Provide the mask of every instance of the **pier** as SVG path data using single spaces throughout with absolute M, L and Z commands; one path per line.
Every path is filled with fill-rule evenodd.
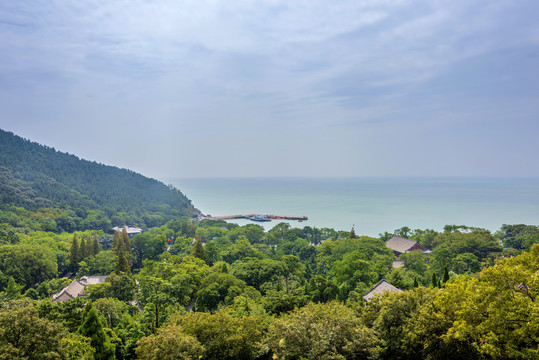
M 206 219 L 215 220 L 222 220 L 245 219 L 249 219 L 255 221 L 259 221 L 282 220 L 289 220 L 304 221 L 308 220 L 308 216 L 281 216 L 273 215 L 251 214 L 237 214 L 239 215 L 216 216 L 202 215 L 202 218 Z M 260 220 L 262 219 L 268 219 L 266 220 Z

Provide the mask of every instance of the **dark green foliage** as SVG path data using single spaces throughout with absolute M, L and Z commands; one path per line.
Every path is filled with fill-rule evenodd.
M 504 224 L 499 232 L 496 234 L 500 239 L 505 247 L 517 249 L 517 250 L 528 249 L 534 244 L 539 242 L 539 226 L 521 224 L 515 225 L 508 225 Z
M 19 243 L 20 240 L 19 237 L 13 229 L 9 228 L 7 224 L 0 224 L 0 245 L 7 245 Z
M 77 266 L 80 260 L 80 251 L 78 238 L 76 233 L 74 236 L 70 249 L 69 253 L 69 257 L 73 272 L 74 271 L 76 271 Z
M 445 267 L 444 268 L 444 273 L 443 277 L 442 282 L 443 283 L 445 284 L 448 280 L 449 282 L 449 274 L 447 266 Z
M 7 276 L 12 276 L 16 282 L 25 286 L 25 288 L 29 288 L 42 282 L 43 281 L 51 279 L 57 275 L 58 266 L 57 265 L 57 258 L 51 250 L 43 246 L 38 245 L 21 244 L 17 245 L 10 245 L 0 246 L 0 271 Z
M 37 311 L 33 305 L 25 301 L 17 301 L 8 303 L 0 311 L 0 359 L 60 359 L 62 354 L 60 347 L 60 342 L 65 332 L 61 325 L 53 321 L 40 317 Z
M 118 259 L 116 265 L 115 270 L 118 274 L 123 273 L 129 274 L 131 273 L 130 268 L 127 257 L 126 256 L 125 251 L 123 247 L 120 247 L 120 249 L 117 256 Z
M 432 276 L 431 280 L 431 284 L 430 287 L 433 288 L 437 288 L 438 286 L 438 281 L 435 273 L 433 273 Z
M 202 260 L 206 262 L 208 261 L 208 256 L 204 248 L 200 235 L 197 234 L 195 237 L 195 241 L 192 248 L 192 256 L 193 256 Z
M 59 152 L 54 149 L 31 142 L 6 131 L 0 130 L 0 210 L 14 212 L 9 206 L 16 206 L 34 212 L 42 208 L 64 209 L 51 216 L 43 217 L 37 221 L 28 217 L 31 228 L 57 232 L 89 229 L 109 231 L 113 225 L 121 225 L 126 222 L 142 227 L 163 225 L 169 220 L 183 216 L 191 217 L 197 213 L 190 201 L 177 189 L 131 171 L 84 160 L 72 155 Z M 117 214 L 125 214 L 122 218 Z
M 91 345 L 95 350 L 94 356 L 96 360 L 108 360 L 115 359 L 115 346 L 111 343 L 110 339 L 105 332 L 96 312 L 90 302 L 85 308 L 85 312 L 81 326 L 78 329 L 78 333 L 91 339 Z

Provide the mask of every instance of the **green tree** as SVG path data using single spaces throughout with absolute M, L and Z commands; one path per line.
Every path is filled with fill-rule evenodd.
M 78 238 L 76 233 L 75 232 L 73 239 L 70 249 L 69 253 L 69 257 L 73 272 L 74 271 L 75 271 L 79 261 L 80 261 L 80 255 Z
M 204 248 L 201 237 L 198 233 L 195 237 L 195 240 L 192 249 L 192 256 L 200 259 L 206 262 L 208 261 L 208 256 Z
M 138 341 L 136 351 L 137 359 L 146 360 L 191 360 L 200 359 L 204 353 L 204 348 L 194 336 L 187 335 L 179 325 L 171 325 L 158 330 L 158 334 L 144 337 Z
M 79 255 L 79 262 L 83 260 L 87 257 L 88 252 L 87 247 L 87 242 L 84 237 L 84 235 L 82 235 L 80 240 Z
M 95 354 L 94 356 L 96 360 L 104 360 L 115 359 L 115 346 L 111 343 L 110 339 L 105 332 L 96 312 L 91 303 L 89 303 L 85 309 L 85 314 L 83 318 L 83 321 L 77 332 L 81 335 L 90 338 L 90 344 L 95 350 Z
M 447 266 L 445 267 L 444 268 L 444 273 L 442 281 L 443 285 L 444 284 L 450 279 L 448 270 Z
M 5 301 L 21 299 L 23 296 L 21 293 L 24 287 L 24 285 L 20 285 L 16 283 L 13 277 L 10 277 L 7 285 L 5 291 L 1 292 L 0 294 L 1 298 Z
M 246 360 L 258 358 L 260 350 L 260 344 L 267 330 L 268 325 L 264 317 L 247 315 L 243 316 L 233 316 L 226 308 L 214 314 L 203 313 L 199 312 L 192 312 L 184 316 L 174 319 L 173 323 L 177 322 L 186 334 L 190 335 L 196 338 L 205 348 L 204 359 L 211 360 L 222 360 L 244 359 Z
M 95 255 L 99 254 L 101 250 L 100 248 L 100 244 L 99 244 L 97 232 L 95 232 L 93 233 L 92 244 L 92 254 Z
M 131 274 L 131 272 L 128 260 L 126 256 L 124 247 L 120 247 L 118 253 L 118 257 L 116 265 L 115 270 L 118 274 L 124 273 L 129 274 Z
M 60 358 L 61 354 L 59 350 L 61 337 L 66 333 L 61 325 L 53 321 L 39 317 L 37 310 L 32 304 L 23 300 L 10 303 L 5 307 L 0 310 L 0 358 L 5 359 L 56 359 Z
M 72 333 L 66 333 L 60 341 L 60 352 L 65 360 L 94 360 L 95 350 L 91 347 L 90 339 L 81 335 Z
M 315 304 L 311 303 L 288 314 L 274 321 L 270 326 L 265 342 L 265 347 L 280 359 L 359 359 L 375 357 L 379 351 L 375 332 L 367 328 L 355 314 L 353 310 L 337 302 L 331 302 L 323 304 Z
M 16 245 L 10 245 L 0 246 L 0 270 L 4 275 L 13 277 L 17 283 L 24 284 L 25 288 L 30 288 L 46 280 L 54 278 L 57 274 L 58 269 L 56 256 L 51 250 L 43 246 L 26 244 L 20 244 Z

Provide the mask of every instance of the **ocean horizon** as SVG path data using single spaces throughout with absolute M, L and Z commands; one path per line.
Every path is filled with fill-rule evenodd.
M 357 234 L 373 236 L 405 226 L 415 229 L 433 229 L 440 232 L 445 225 L 452 224 L 484 228 L 494 232 L 504 224 L 539 224 L 539 178 L 479 177 L 397 177 L 311 178 L 264 177 L 260 178 L 173 178 L 164 180 L 181 190 L 203 214 L 217 216 L 240 214 L 265 214 L 285 216 L 306 216 L 310 219 L 304 222 L 286 221 L 293 227 L 325 227 L 348 231 L 354 227 Z M 282 220 L 274 220 L 270 222 L 258 223 L 268 231 Z M 242 225 L 255 222 L 241 219 L 228 221 Z

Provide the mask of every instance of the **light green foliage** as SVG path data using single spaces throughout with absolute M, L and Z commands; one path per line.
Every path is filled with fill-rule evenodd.
M 212 360 L 228 360 L 243 359 L 247 360 L 257 358 L 260 352 L 260 343 L 267 330 L 268 325 L 264 318 L 265 317 L 248 315 L 239 317 L 231 315 L 226 309 L 213 314 L 195 312 L 174 319 L 181 327 L 185 333 L 194 337 L 204 346 L 205 350 L 203 359 Z
M 95 349 L 91 346 L 90 339 L 81 335 L 72 333 L 66 333 L 60 341 L 60 352 L 62 355 L 62 359 L 69 360 L 94 360 Z
M 527 359 L 537 358 L 539 341 L 537 337 L 539 315 L 536 304 L 536 297 L 539 291 L 537 280 L 539 272 L 539 244 L 531 247 L 531 252 L 501 261 L 495 265 L 482 271 L 478 280 L 460 277 L 445 285 L 445 289 L 437 292 L 432 301 L 421 308 L 413 323 L 414 330 L 409 337 L 413 344 L 423 347 L 423 354 L 431 358 L 468 359 L 474 357 L 483 356 L 496 358 Z
M 176 255 L 184 256 L 189 255 L 191 254 L 192 248 L 193 238 L 177 237 L 174 242 L 174 244 L 169 250 L 171 254 Z
M 315 304 L 311 303 L 284 316 L 274 321 L 270 326 L 265 343 L 266 348 L 270 351 L 279 359 L 362 359 L 375 358 L 378 352 L 377 340 L 374 331 L 363 325 L 361 321 L 352 310 L 337 302 L 330 302 L 323 304 Z
M 241 238 L 246 239 L 249 243 L 253 244 L 258 243 L 262 241 L 264 237 L 264 229 L 262 226 L 255 224 L 248 224 L 241 227 L 236 227 L 232 229 L 227 232 L 227 236 L 231 241 L 236 242 Z
M 32 304 L 24 301 L 7 303 L 0 311 L 0 359 L 56 359 L 60 357 L 60 341 L 64 334 L 64 328 L 59 324 L 44 318 L 39 317 L 38 312 Z
M 125 302 L 116 299 L 110 298 L 102 298 L 93 302 L 93 306 L 96 310 L 98 315 L 103 316 L 107 323 L 107 327 L 113 329 L 118 325 L 123 314 L 126 313 L 129 307 Z
M 411 291 L 395 292 L 373 297 L 366 305 L 362 315 L 365 322 L 377 332 L 379 340 L 382 340 L 382 348 L 381 359 L 395 360 L 402 359 L 422 359 L 420 343 L 413 345 L 409 340 L 410 335 L 413 331 L 411 324 L 412 319 L 416 317 L 421 307 L 425 304 L 431 301 L 435 293 L 434 291 L 423 287 Z
M 115 269 L 115 265 L 118 261 L 116 256 L 110 249 L 105 251 L 101 251 L 97 254 L 93 256 L 88 257 L 85 261 L 88 266 L 88 270 L 90 275 L 102 275 L 104 276 L 110 274 Z
M 392 251 L 386 247 L 384 242 L 378 239 L 363 236 L 358 239 L 350 239 L 326 240 L 318 247 L 317 262 L 318 273 L 324 274 L 328 272 L 336 261 L 342 260 L 345 255 L 356 251 L 361 254 L 366 259 L 375 259 L 374 270 L 380 274 L 384 273 L 391 267 L 391 263 L 394 257 Z
M 234 261 L 241 260 L 245 258 L 262 258 L 262 254 L 254 248 L 244 235 L 240 235 L 235 244 L 229 246 L 226 250 L 222 252 L 223 260 L 229 263 L 233 263 Z
M 7 276 L 12 276 L 18 284 L 23 284 L 28 288 L 38 284 L 43 281 L 51 279 L 56 276 L 58 268 L 55 256 L 53 252 L 44 246 L 36 245 L 21 244 L 19 245 L 8 245 L 0 246 L 0 271 Z
M 180 326 L 176 325 L 172 325 L 159 329 L 158 335 L 151 335 L 143 338 L 138 341 L 136 351 L 137 359 L 146 360 L 193 360 L 201 358 L 204 353 L 204 348 L 195 337 L 185 334 Z
M 261 294 L 247 286 L 245 282 L 230 274 L 222 273 L 213 273 L 204 278 L 197 293 L 196 300 L 197 305 L 200 309 L 211 310 L 217 309 L 219 305 L 231 305 L 235 297 L 242 295 L 249 297 L 253 296 L 259 299 Z
M 364 292 L 369 289 L 370 285 L 378 281 L 379 275 L 376 271 L 371 261 L 366 260 L 366 256 L 360 251 L 357 250 L 343 256 L 343 260 L 336 260 L 330 270 L 330 274 L 335 277 L 337 283 L 342 287 L 346 287 L 345 293 L 341 295 L 343 300 L 348 296 L 348 292 L 355 289 L 360 293 Z

